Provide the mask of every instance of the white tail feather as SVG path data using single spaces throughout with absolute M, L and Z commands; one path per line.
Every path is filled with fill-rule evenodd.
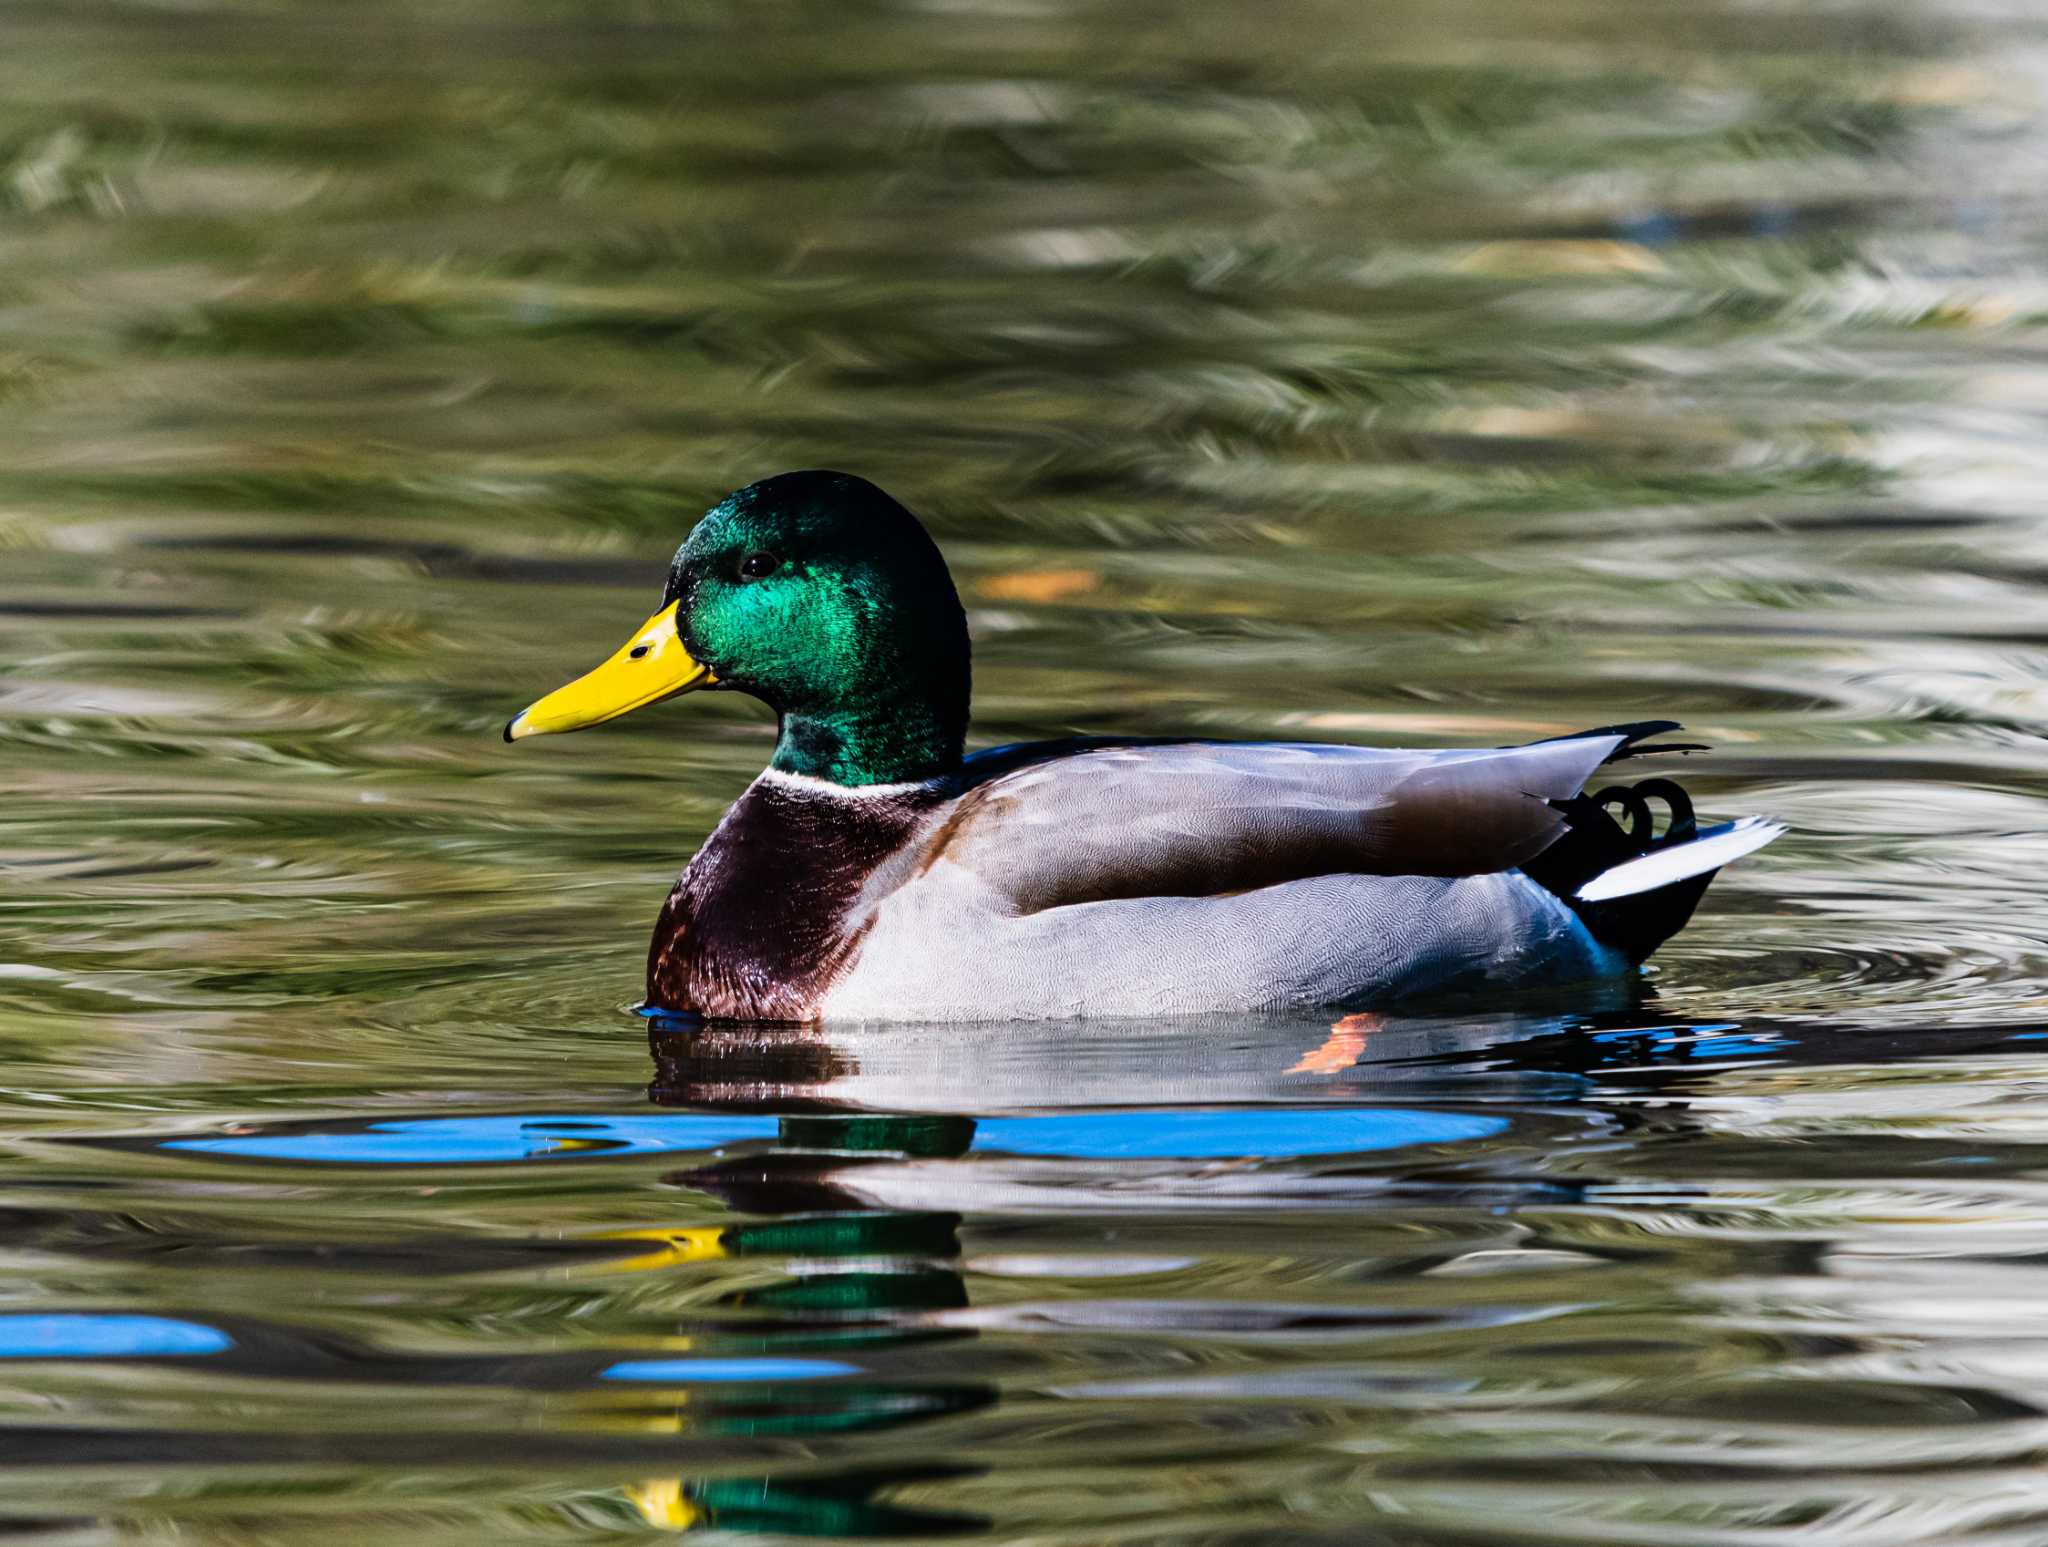
M 1579 888 L 1577 899 L 1592 902 L 1645 893 L 1722 866 L 1758 850 L 1786 831 L 1785 823 L 1759 817 L 1747 817 L 1701 831 L 1697 837 L 1669 847 L 1661 848 L 1603 871 Z

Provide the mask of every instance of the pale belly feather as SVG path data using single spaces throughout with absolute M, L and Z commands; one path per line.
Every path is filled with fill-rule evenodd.
M 1632 970 L 1623 956 L 1595 940 L 1562 901 L 1517 871 L 1457 878 L 1326 875 L 1226 896 L 1119 899 L 1083 903 L 1024 914 L 1006 913 L 986 886 L 960 867 L 942 863 L 875 905 L 857 956 L 821 1000 L 824 1020 L 989 1019 L 1136 1016 L 1317 1006 L 1359 1008 L 1461 986 L 1527 986 L 1624 974 Z

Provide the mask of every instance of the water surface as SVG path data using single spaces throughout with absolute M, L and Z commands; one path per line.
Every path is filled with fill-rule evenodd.
M 554 1543 L 709 1528 L 757 1541 L 926 1535 L 1041 1543 L 2036 1543 L 2048 1535 L 2048 911 L 2043 911 L 2048 531 L 2042 520 L 2048 31 L 2029 7 L 1962 3 L 987 4 L 30 3 L 0 18 L 0 1417 L 0 1526 L 48 1542 Z M 976 642 L 978 743 L 1096 731 L 1485 745 L 1669 716 L 1718 749 L 1683 770 L 1706 815 L 1773 814 L 1793 833 L 1726 876 L 1638 991 L 1462 1006 L 1341 1029 L 1315 1018 L 956 1030 L 710 1031 L 634 1018 L 647 929 L 675 870 L 767 755 L 773 727 L 746 701 L 690 699 L 575 739 L 504 747 L 506 713 L 605 654 L 649 610 L 674 543 L 730 487 L 801 465 L 860 471 L 925 515 L 957 570 Z

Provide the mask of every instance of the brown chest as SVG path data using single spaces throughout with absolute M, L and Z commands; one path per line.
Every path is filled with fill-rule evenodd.
M 646 992 L 649 1005 L 722 1019 L 805 1021 L 815 1018 L 820 999 L 857 959 L 868 922 L 862 901 L 871 877 L 902 851 L 946 797 L 926 787 L 877 794 L 841 792 L 770 774 L 757 781 L 733 806 L 682 875 L 663 907 L 650 945 Z

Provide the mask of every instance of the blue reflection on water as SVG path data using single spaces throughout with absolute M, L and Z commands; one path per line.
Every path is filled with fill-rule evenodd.
M 1660 1054 L 1671 1053 L 1690 1059 L 1784 1056 L 1789 1045 L 1774 1033 L 1745 1034 L 1737 1022 L 1655 1027 L 1612 1028 L 1587 1034 L 1590 1041 L 1600 1044 L 1644 1045 Z
M 521 1116 L 517 1114 L 379 1121 L 352 1131 L 257 1134 L 165 1141 L 164 1148 L 251 1157 L 352 1164 L 450 1164 L 659 1153 L 702 1150 L 733 1142 L 774 1137 L 778 1127 L 775 1118 L 668 1114 L 620 1116 L 598 1114 Z
M 831 1360 L 802 1358 L 678 1358 L 621 1361 L 601 1371 L 601 1379 L 674 1383 L 776 1381 L 818 1379 L 859 1373 L 859 1367 Z
M 983 1120 L 978 1126 L 974 1148 L 1016 1154 L 1079 1158 L 1193 1158 L 1288 1157 L 1381 1150 L 1416 1144 L 1466 1141 L 1496 1135 L 1509 1126 L 1503 1117 L 1396 1107 L 1392 1109 L 1168 1111 L 1070 1114 L 1056 1116 Z
M 155 1315 L 77 1312 L 73 1313 L 0 1313 L 0 1359 L 153 1357 L 217 1354 L 233 1346 L 233 1340 L 220 1330 L 203 1324 Z
M 1291 1110 L 1185 1110 L 1083 1113 L 977 1120 L 973 1150 L 1064 1158 L 1284 1158 L 1385 1150 L 1413 1144 L 1467 1141 L 1496 1135 L 1509 1125 L 1500 1117 L 1409 1108 L 1311 1109 Z M 517 1114 L 388 1120 L 340 1131 L 266 1133 L 166 1140 L 163 1148 L 230 1156 L 327 1164 L 394 1165 L 468 1164 L 602 1156 L 613 1157 L 701 1151 L 740 1141 L 775 1139 L 781 1130 L 776 1117 L 667 1113 L 642 1115 L 521 1116 Z

